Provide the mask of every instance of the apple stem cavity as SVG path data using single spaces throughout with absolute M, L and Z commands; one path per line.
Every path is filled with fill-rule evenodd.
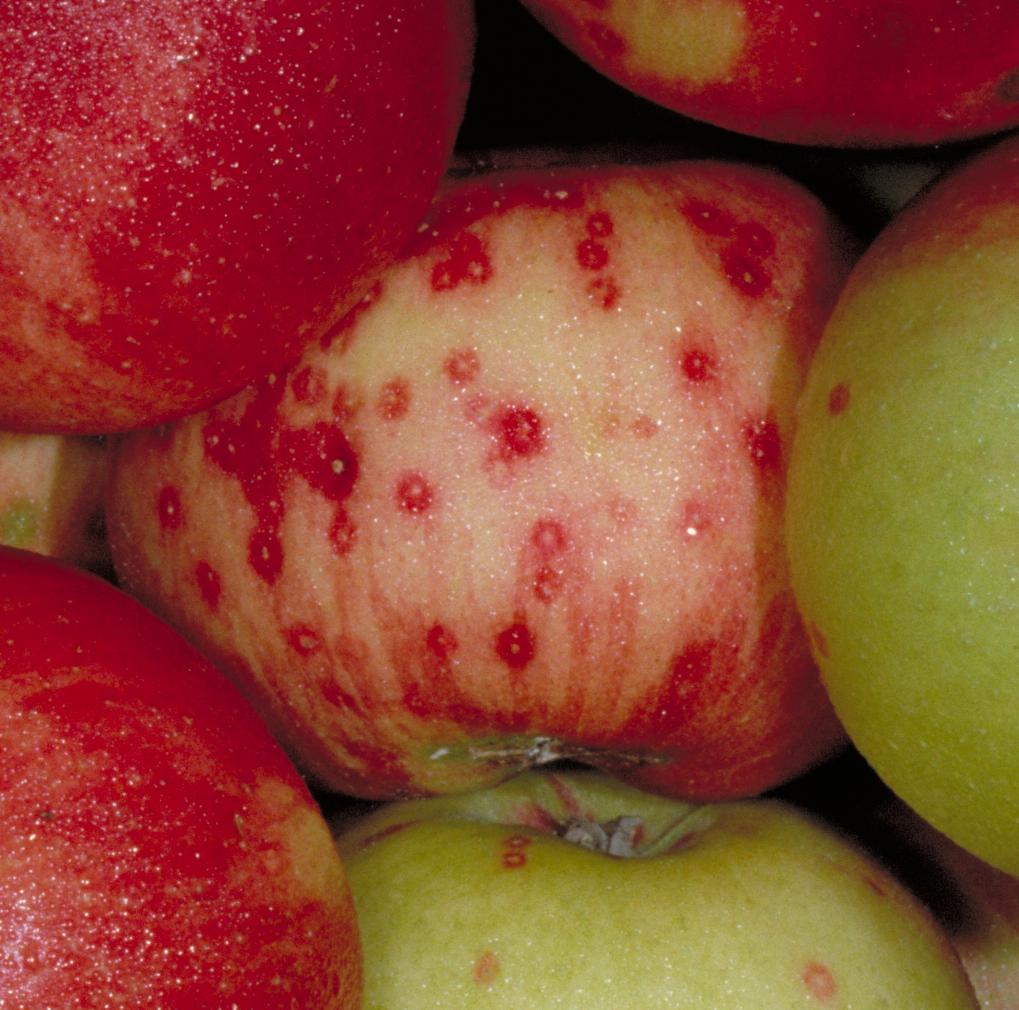
M 596 822 L 584 819 L 573 819 L 565 824 L 560 834 L 565 841 L 580 845 L 583 848 L 616 857 L 625 858 L 632 857 L 638 854 L 637 848 L 644 834 L 644 820 L 638 816 L 621 816 L 605 822 Z

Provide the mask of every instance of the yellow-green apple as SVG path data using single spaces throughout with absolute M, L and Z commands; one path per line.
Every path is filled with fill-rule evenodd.
M 342 328 L 309 350 L 297 367 L 179 424 L 126 436 L 114 465 L 107 525 L 122 584 L 179 626 L 236 678 L 304 769 L 328 789 L 378 798 L 458 789 L 498 780 L 536 763 L 567 757 L 607 767 L 651 788 L 697 797 L 756 793 L 802 770 L 843 740 L 813 665 L 788 584 L 783 539 L 784 474 L 794 407 L 816 339 L 849 265 L 848 244 L 828 213 L 807 191 L 772 172 L 718 161 L 639 166 L 537 167 L 486 173 L 451 183 L 417 239 Z
M 4 148 L 0 173 L 0 422 L 4 429 L 95 433 L 134 428 L 206 406 L 295 359 L 306 342 L 322 334 L 367 290 L 375 273 L 415 231 L 445 170 L 465 101 L 474 30 L 468 0 L 289 0 L 212 3 L 201 0 L 109 0 L 101 2 L 29 0 L 9 16 L 0 38 L 0 87 Z
M 387 804 L 375 812 L 337 821 L 337 841 L 349 874 L 364 943 L 365 1010 L 423 1010 L 435 1007 L 535 1008 L 768 1010 L 921 1007 L 925 1010 L 972 1010 L 977 1004 L 956 955 L 924 905 L 874 859 L 794 806 L 763 798 L 696 806 L 636 791 L 599 773 L 529 773 L 489 790 Z
M 105 439 L 82 436 L 22 433 L 0 433 L 0 543 L 56 557 L 105 574 L 112 574 L 105 532 L 104 493 L 110 455 Z
M 987 864 L 940 833 L 896 797 L 887 794 L 882 801 L 848 819 L 845 825 L 881 859 L 931 910 L 959 956 L 982 1010 L 1015 1010 L 1019 1005 L 1019 879 Z
M 523 0 L 524 5 L 579 57 L 626 88 L 672 110 L 742 133 L 793 143 L 858 146 L 928 144 L 1001 130 L 1019 124 L 1019 10 L 998 0 L 905 0 L 892 4 L 868 0 L 788 0 L 780 4 L 751 0 Z
M 952 171 L 911 202 L 871 245 L 850 277 L 823 337 L 806 386 L 790 465 L 787 516 L 793 583 L 831 697 L 853 741 L 897 794 L 954 841 L 1007 872 L 1019 875 L 1019 727 L 1012 715 L 1019 707 L 1019 551 L 1019 490 L 1015 464 L 1019 438 L 1019 320 L 1015 279 L 1019 270 L 1019 140 L 1012 138 Z
M 0 815 L 0 1004 L 13 1009 L 131 1007 L 147 1010 L 254 1007 L 264 1010 L 354 1010 L 361 1007 L 361 950 L 350 890 L 325 819 L 293 766 L 240 693 L 174 631 L 125 594 L 95 575 L 35 553 L 0 547 Z

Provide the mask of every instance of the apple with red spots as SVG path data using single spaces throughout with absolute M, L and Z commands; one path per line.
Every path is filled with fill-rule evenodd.
M 354 1010 L 361 1006 L 361 949 L 350 892 L 327 825 L 297 771 L 235 688 L 174 631 L 106 581 L 36 553 L 0 547 L 0 815 L 5 826 L 0 842 L 0 1003 L 13 1009 L 129 1006 L 165 1010 L 251 1006 L 266 1010 Z
M 302 767 L 326 788 L 374 798 L 455 790 L 497 781 L 537 763 L 568 757 L 610 769 L 645 787 L 696 798 L 754 794 L 803 770 L 843 742 L 812 662 L 788 583 L 782 536 L 785 461 L 794 407 L 813 348 L 851 258 L 844 233 L 808 192 L 773 172 L 719 161 L 640 166 L 536 167 L 485 173 L 451 182 L 413 245 L 332 337 L 310 349 L 295 368 L 183 422 L 125 438 L 114 466 L 108 517 L 115 564 L 123 584 L 178 625 L 240 683 Z
M 204 0 L 112 0 L 102 3 L 23 2 L 0 38 L 4 152 L 0 171 L 0 427 L 13 430 L 107 432 L 138 427 L 205 407 L 292 360 L 362 295 L 376 273 L 412 235 L 440 182 L 464 110 L 473 41 L 472 10 L 467 0 L 360 0 L 208 3 Z
M 712 1010 L 790 1010 L 808 1007 L 921 1007 L 925 1010 L 972 1010 L 978 1005 L 957 957 L 925 906 L 875 860 L 791 805 L 758 799 L 698 806 L 641 793 L 594 773 L 542 774 L 533 772 L 486 791 L 392 803 L 364 816 L 337 821 L 337 838 L 349 875 L 364 941 L 365 1010 L 420 1010 L 442 1006 L 501 1008 L 580 1007 L 598 1010 L 703 1006 Z
M 999 131 L 1019 124 L 1019 9 L 995 0 L 902 0 L 893 4 L 864 0 L 787 0 L 779 5 L 753 0 L 523 0 L 524 6 L 582 59 L 624 87 L 665 107 L 733 131 L 782 142 L 846 146 L 932 144 Z

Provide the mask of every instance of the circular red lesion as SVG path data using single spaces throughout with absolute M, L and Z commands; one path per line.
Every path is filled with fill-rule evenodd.
M 404 474 L 398 480 L 395 493 L 398 507 L 403 511 L 415 515 L 421 514 L 428 511 L 433 506 L 435 499 L 435 492 L 433 487 L 423 474 L 415 471 Z
M 458 385 L 466 384 L 476 379 L 480 371 L 480 362 L 477 352 L 469 347 L 452 351 L 448 354 L 444 362 L 444 370 L 451 381 Z
M 411 396 L 410 383 L 405 379 L 397 377 L 388 381 L 381 387 L 376 404 L 378 413 L 383 420 L 391 421 L 400 419 L 406 416 L 410 408 Z
M 504 460 L 516 457 L 529 457 L 539 454 L 544 448 L 546 436 L 544 424 L 539 414 L 527 406 L 511 405 L 502 409 L 496 416 L 495 427 L 499 438 L 500 454 Z
M 536 647 L 534 636 L 527 624 L 518 620 L 513 623 L 497 634 L 495 644 L 495 651 L 504 664 L 512 670 L 517 671 L 524 669 L 534 658 Z

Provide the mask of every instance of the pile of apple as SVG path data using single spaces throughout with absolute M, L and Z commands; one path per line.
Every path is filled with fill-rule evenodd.
M 0 45 L 0 818 L 0 1009 L 421 1010 L 432 1007 L 1016 1010 L 1019 988 L 1019 133 L 1019 10 L 997 2 L 518 0 L 273 0 L 32 0 L 5 17 Z

